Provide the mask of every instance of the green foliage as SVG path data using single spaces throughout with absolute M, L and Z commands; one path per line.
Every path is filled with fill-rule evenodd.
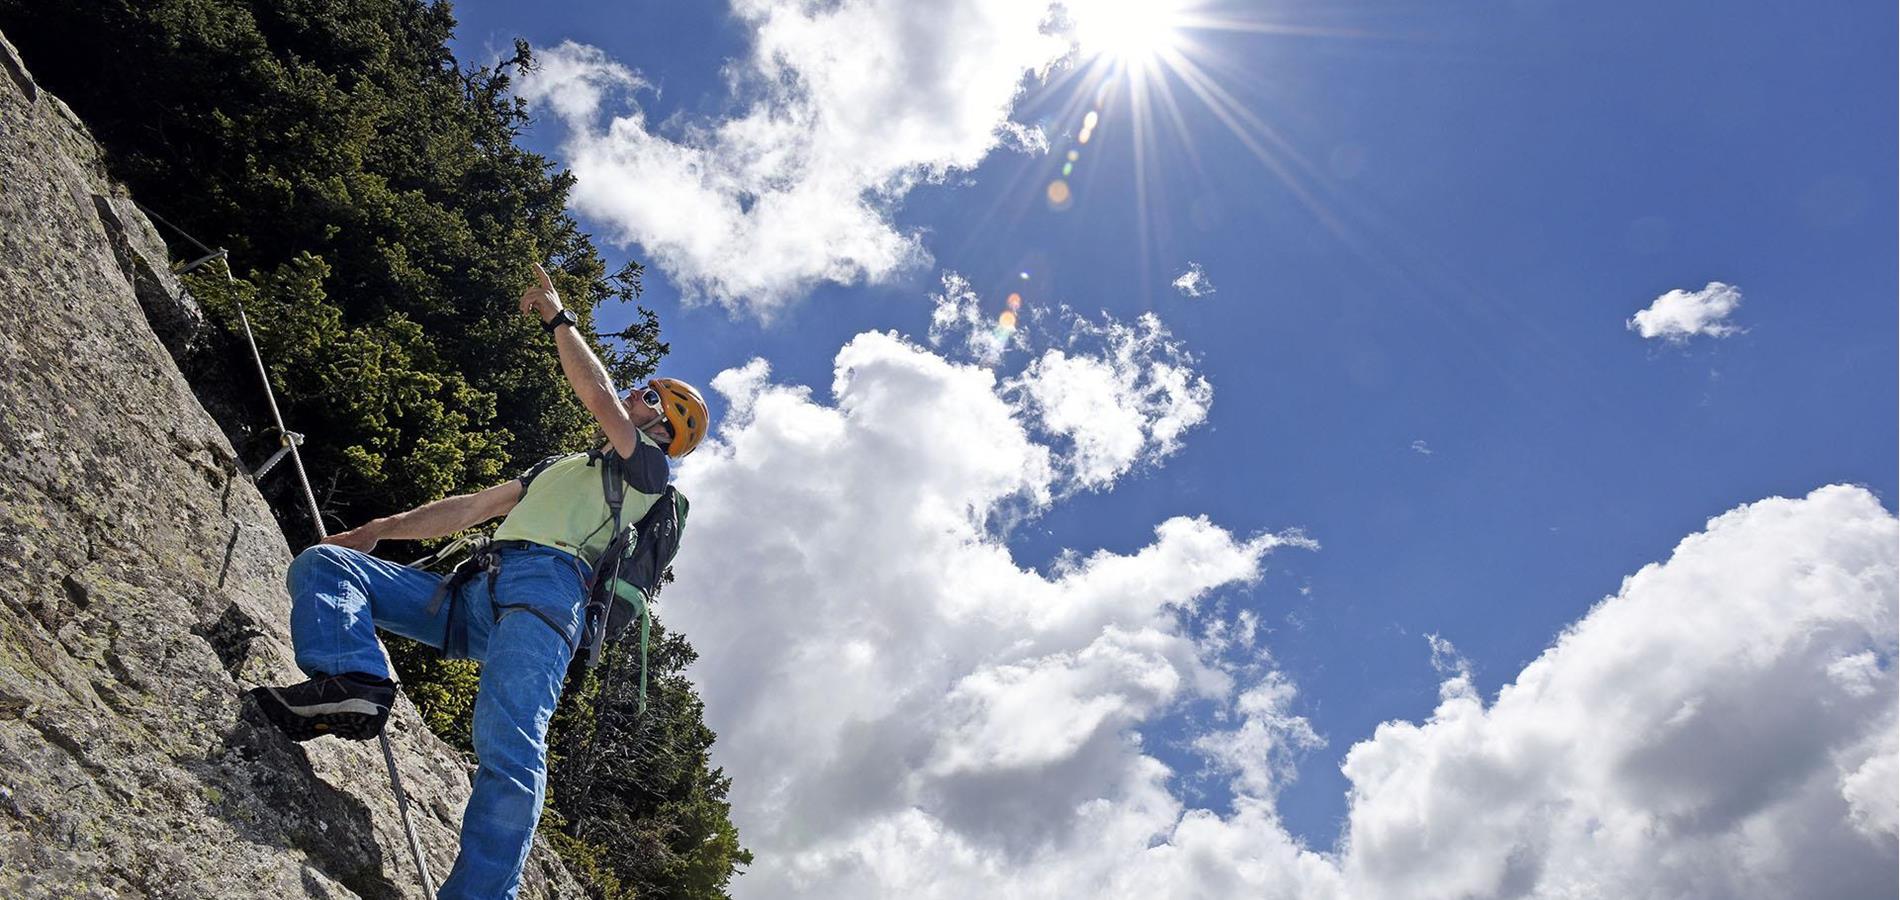
M 595 893 L 602 900 L 618 897 L 724 898 L 730 877 L 752 861 L 729 820 L 729 778 L 709 763 L 709 751 L 716 735 L 704 724 L 701 703 L 683 671 L 698 655 L 682 637 L 669 633 L 656 619 L 651 640 L 646 713 L 638 712 L 638 645 L 634 640 L 610 649 L 598 673 L 576 678 L 556 715 L 550 742 L 561 763 L 554 770 L 549 799 L 552 814 L 543 819 L 543 832 L 564 835 L 556 844 L 573 865 L 610 868 L 629 894 Z
M 446 47 L 455 25 L 448 3 L 417 0 L 0 0 L 0 25 L 40 82 L 74 108 L 106 149 L 111 169 L 141 203 L 208 244 L 228 248 L 235 272 L 213 263 L 186 280 L 225 337 L 221 375 L 202 375 L 194 384 L 253 467 L 278 446 L 254 383 L 242 323 L 248 319 L 287 426 L 307 436 L 302 453 L 329 528 L 344 527 L 496 482 L 548 455 L 585 446 L 596 425 L 574 399 L 539 324 L 519 314 L 516 299 L 541 260 L 589 334 L 597 305 L 638 299 L 643 271 L 633 262 L 612 272 L 564 207 L 573 177 L 515 144 L 528 115 L 508 85 L 533 62 L 525 43 L 494 64 L 466 68 Z M 708 762 L 713 736 L 683 669 L 695 656 L 684 638 L 658 630 L 655 639 L 647 714 L 633 713 L 637 674 L 617 650 L 602 679 L 577 678 L 554 721 L 548 838 L 597 897 L 724 897 L 730 877 L 751 860 L 729 819 L 728 779 Z M 391 637 L 388 645 L 406 689 L 436 733 L 466 751 L 478 676 L 474 663 L 442 660 L 424 645 Z M 619 384 L 652 373 L 668 350 L 653 312 L 637 308 L 632 326 L 594 346 Z M 276 474 L 263 483 L 289 535 L 315 540 L 295 479 Z M 198 250 L 167 230 L 177 255 L 196 257 Z
M 541 833 L 572 873 L 588 887 L 590 895 L 595 900 L 634 900 L 638 895 L 623 885 L 606 859 L 607 853 L 603 846 L 570 836 L 560 829 L 566 822 L 559 817 L 557 812 L 551 810 L 544 814 Z
M 385 633 L 383 639 L 393 664 L 402 677 L 403 690 L 417 706 L 430 730 L 457 749 L 472 754 L 472 719 L 479 680 L 480 666 L 472 660 L 452 660 L 443 658 L 438 651 L 419 642 Z
M 220 272 L 195 275 L 188 283 L 214 320 L 237 322 L 242 303 L 285 419 L 312 436 L 302 454 L 309 470 L 331 475 L 332 493 L 356 501 L 369 497 L 399 508 L 413 507 L 453 492 L 463 485 L 491 483 L 501 478 L 507 434 L 494 429 L 494 395 L 475 389 L 457 372 L 431 364 L 439 354 L 420 326 L 398 311 L 357 327 L 346 325 L 340 310 L 328 303 L 323 286 L 329 267 L 319 258 L 306 252 L 251 281 L 226 282 Z

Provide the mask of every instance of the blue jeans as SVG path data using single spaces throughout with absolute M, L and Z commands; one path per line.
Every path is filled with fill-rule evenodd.
M 491 588 L 488 576 L 473 578 L 431 616 L 427 608 L 443 576 L 399 565 L 335 545 L 317 545 L 302 551 L 289 568 L 288 583 L 293 602 L 291 625 L 297 665 L 309 675 L 359 672 L 388 678 L 387 662 L 375 633 L 376 627 L 438 647 L 466 648 L 466 655 L 483 663 L 472 729 L 479 767 L 463 820 L 460 855 L 437 897 L 443 900 L 515 898 L 546 790 L 546 735 L 584 619 L 586 566 L 570 554 L 548 547 L 502 550 L 500 573 Z

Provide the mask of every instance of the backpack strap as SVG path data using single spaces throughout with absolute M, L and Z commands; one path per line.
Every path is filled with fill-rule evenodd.
M 676 536 L 683 522 L 686 505 L 685 498 L 670 484 L 665 486 L 645 517 L 627 533 L 623 533 L 626 480 L 621 457 L 610 449 L 590 451 L 590 464 L 597 459 L 602 462 L 603 496 L 612 514 L 613 530 L 607 549 L 595 563 L 589 595 L 582 647 L 587 648 L 587 666 L 592 669 L 601 663 L 607 634 L 611 628 L 617 604 L 625 600 L 635 608 L 639 626 L 639 661 L 638 710 L 643 714 L 646 708 L 651 622 L 648 584 L 631 584 L 630 588 L 638 593 L 634 598 L 618 596 L 625 564 L 630 552 L 637 553 L 641 544 L 655 538 L 643 525 L 656 516 L 670 517 L 671 530 L 655 523 L 654 532 L 668 531 Z M 670 562 L 671 553 L 665 553 L 666 558 L 658 561 L 661 570 Z M 657 579 L 658 570 L 650 574 Z
M 618 579 L 622 554 L 622 516 L 625 494 L 625 484 L 620 468 L 621 457 L 611 448 L 605 451 L 589 450 L 589 465 L 600 462 L 603 496 L 612 516 L 613 526 L 606 551 L 600 559 L 594 560 L 583 632 L 588 668 L 595 668 L 600 662 L 614 586 Z M 645 654 L 643 642 L 642 675 L 644 679 Z
M 604 451 L 593 449 L 588 451 L 589 465 L 600 463 L 602 478 L 603 494 L 615 522 L 615 533 L 617 534 L 624 502 L 625 482 L 621 475 L 619 463 L 621 459 L 617 452 L 611 449 Z

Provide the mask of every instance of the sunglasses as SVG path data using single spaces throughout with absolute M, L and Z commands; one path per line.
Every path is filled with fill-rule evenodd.
M 631 399 L 636 397 L 641 401 L 656 411 L 664 413 L 664 405 L 662 395 L 655 389 L 649 387 L 637 389 L 630 389 L 621 395 L 625 398 Z M 669 440 L 673 432 L 670 423 L 662 415 L 654 420 L 649 426 L 659 425 L 662 429 Z

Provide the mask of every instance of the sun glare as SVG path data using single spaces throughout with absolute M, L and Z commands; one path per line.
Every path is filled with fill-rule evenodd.
M 1084 57 L 1104 57 L 1121 64 L 1133 67 L 1146 65 L 1173 47 L 1179 35 L 1182 1 L 1178 0 L 1071 0 L 1066 5 L 1072 17 L 1075 39 Z
M 1247 77 L 1245 53 L 1260 51 L 1236 44 L 1245 35 L 1308 40 L 1379 38 L 1378 33 L 1266 19 L 1260 6 L 1221 0 L 1056 0 L 1062 10 L 1049 23 L 1073 51 L 1070 57 L 1043 77 L 1047 89 L 1025 107 L 1049 142 L 1047 157 L 1023 173 L 1007 195 L 1035 198 L 1035 206 L 1056 214 L 1099 215 L 1107 208 L 1090 201 L 1090 194 L 1121 187 L 1104 182 L 1102 161 L 1115 161 L 1119 151 L 1104 145 L 1111 140 L 1128 148 L 1127 166 L 1134 208 L 1135 250 L 1145 271 L 1155 231 L 1172 227 L 1165 217 L 1157 215 L 1154 193 L 1167 189 L 1168 180 L 1156 178 L 1164 167 L 1179 169 L 1181 162 L 1206 178 L 1201 152 L 1210 135 L 1207 129 L 1190 129 L 1189 119 L 1197 111 L 1206 113 L 1263 165 L 1330 231 L 1367 252 L 1339 208 L 1334 182 L 1311 157 L 1275 125 L 1271 113 L 1252 106 L 1263 87 Z M 1003 346 L 1017 319 L 998 317 L 997 347 Z M 1024 292 L 1020 302 L 1033 305 L 1038 298 Z M 1185 154 L 1185 159 L 1168 158 L 1170 152 Z M 1011 313 L 1020 301 L 1011 296 Z

